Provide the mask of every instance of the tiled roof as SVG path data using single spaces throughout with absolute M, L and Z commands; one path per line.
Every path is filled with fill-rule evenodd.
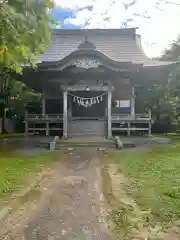
M 145 66 L 155 66 L 168 65 L 173 63 L 171 62 L 163 62 L 149 59 L 144 53 L 140 43 L 140 37 L 136 33 L 136 29 L 132 28 L 127 29 L 74 29 L 70 30 L 66 29 L 57 29 L 52 31 L 52 35 L 50 44 L 46 51 L 40 58 L 40 62 L 44 62 L 59 61 L 66 57 L 73 52 L 78 50 L 78 46 L 86 40 L 91 44 L 95 45 L 97 51 L 99 51 L 111 59 L 118 62 L 131 62 L 137 64 L 142 64 Z

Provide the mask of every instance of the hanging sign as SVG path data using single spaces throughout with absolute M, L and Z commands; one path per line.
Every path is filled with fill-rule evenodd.
M 130 100 L 116 100 L 116 108 L 129 108 L 130 106 Z
M 130 106 L 130 100 L 120 100 L 119 105 L 120 108 L 129 108 Z

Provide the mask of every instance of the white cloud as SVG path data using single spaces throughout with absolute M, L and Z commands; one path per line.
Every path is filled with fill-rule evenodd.
M 92 4 L 95 1 L 89 0 L 54 0 L 54 1 L 57 7 L 58 6 L 59 6 L 63 8 L 67 8 L 74 9 L 84 7 Z
M 75 19 L 70 19 L 71 23 L 76 24 L 82 24 L 86 22 L 87 19 L 89 23 L 90 24 L 86 27 L 91 28 L 119 28 L 121 23 L 125 17 L 125 14 L 124 7 L 121 2 L 122 1 L 103 0 L 103 5 L 101 0 L 97 0 L 93 5 L 93 11 L 89 12 L 86 11 L 88 10 L 78 12 Z
M 128 24 L 133 27 L 139 27 L 138 33 L 140 33 L 142 37 L 142 44 L 144 49 L 148 56 L 153 57 L 159 55 L 164 49 L 168 45 L 174 40 L 175 40 L 180 32 L 180 28 L 178 28 L 178 24 L 180 21 L 180 6 L 173 4 L 162 4 L 158 7 L 162 10 L 155 9 L 155 4 L 159 1 L 164 1 L 162 0 L 137 0 L 136 4 L 126 10 L 123 4 L 123 0 L 96 0 L 92 1 L 88 0 L 55 0 L 57 5 L 63 7 L 67 7 L 73 10 L 79 8 L 84 7 L 89 5 L 93 5 L 93 10 L 89 11 L 86 9 L 82 11 L 77 12 L 76 17 L 68 20 L 70 23 L 83 26 L 88 22 L 87 28 L 120 28 L 124 20 L 128 18 L 132 18 L 134 20 Z M 141 17 L 133 16 L 139 14 L 142 16 L 150 16 L 150 19 Z M 129 3 L 132 1 L 130 0 L 124 0 L 124 2 Z M 178 3 L 179 0 L 172 0 L 170 1 Z

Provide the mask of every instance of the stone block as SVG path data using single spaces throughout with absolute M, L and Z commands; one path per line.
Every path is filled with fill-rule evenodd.
M 49 143 L 49 148 L 50 152 L 55 150 L 56 144 L 56 143 L 57 142 L 53 141 Z
M 119 136 L 116 136 L 115 139 L 116 148 L 119 149 L 123 149 L 124 145 L 123 147 L 123 143 L 120 139 Z

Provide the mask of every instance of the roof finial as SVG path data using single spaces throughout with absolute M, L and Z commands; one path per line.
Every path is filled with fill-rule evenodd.
M 78 49 L 82 49 L 80 50 L 84 49 L 88 50 L 86 49 L 92 49 L 90 50 L 95 49 L 96 49 L 96 46 L 90 42 L 88 40 L 88 36 L 86 35 L 84 35 L 84 42 L 80 44 L 79 43 Z

